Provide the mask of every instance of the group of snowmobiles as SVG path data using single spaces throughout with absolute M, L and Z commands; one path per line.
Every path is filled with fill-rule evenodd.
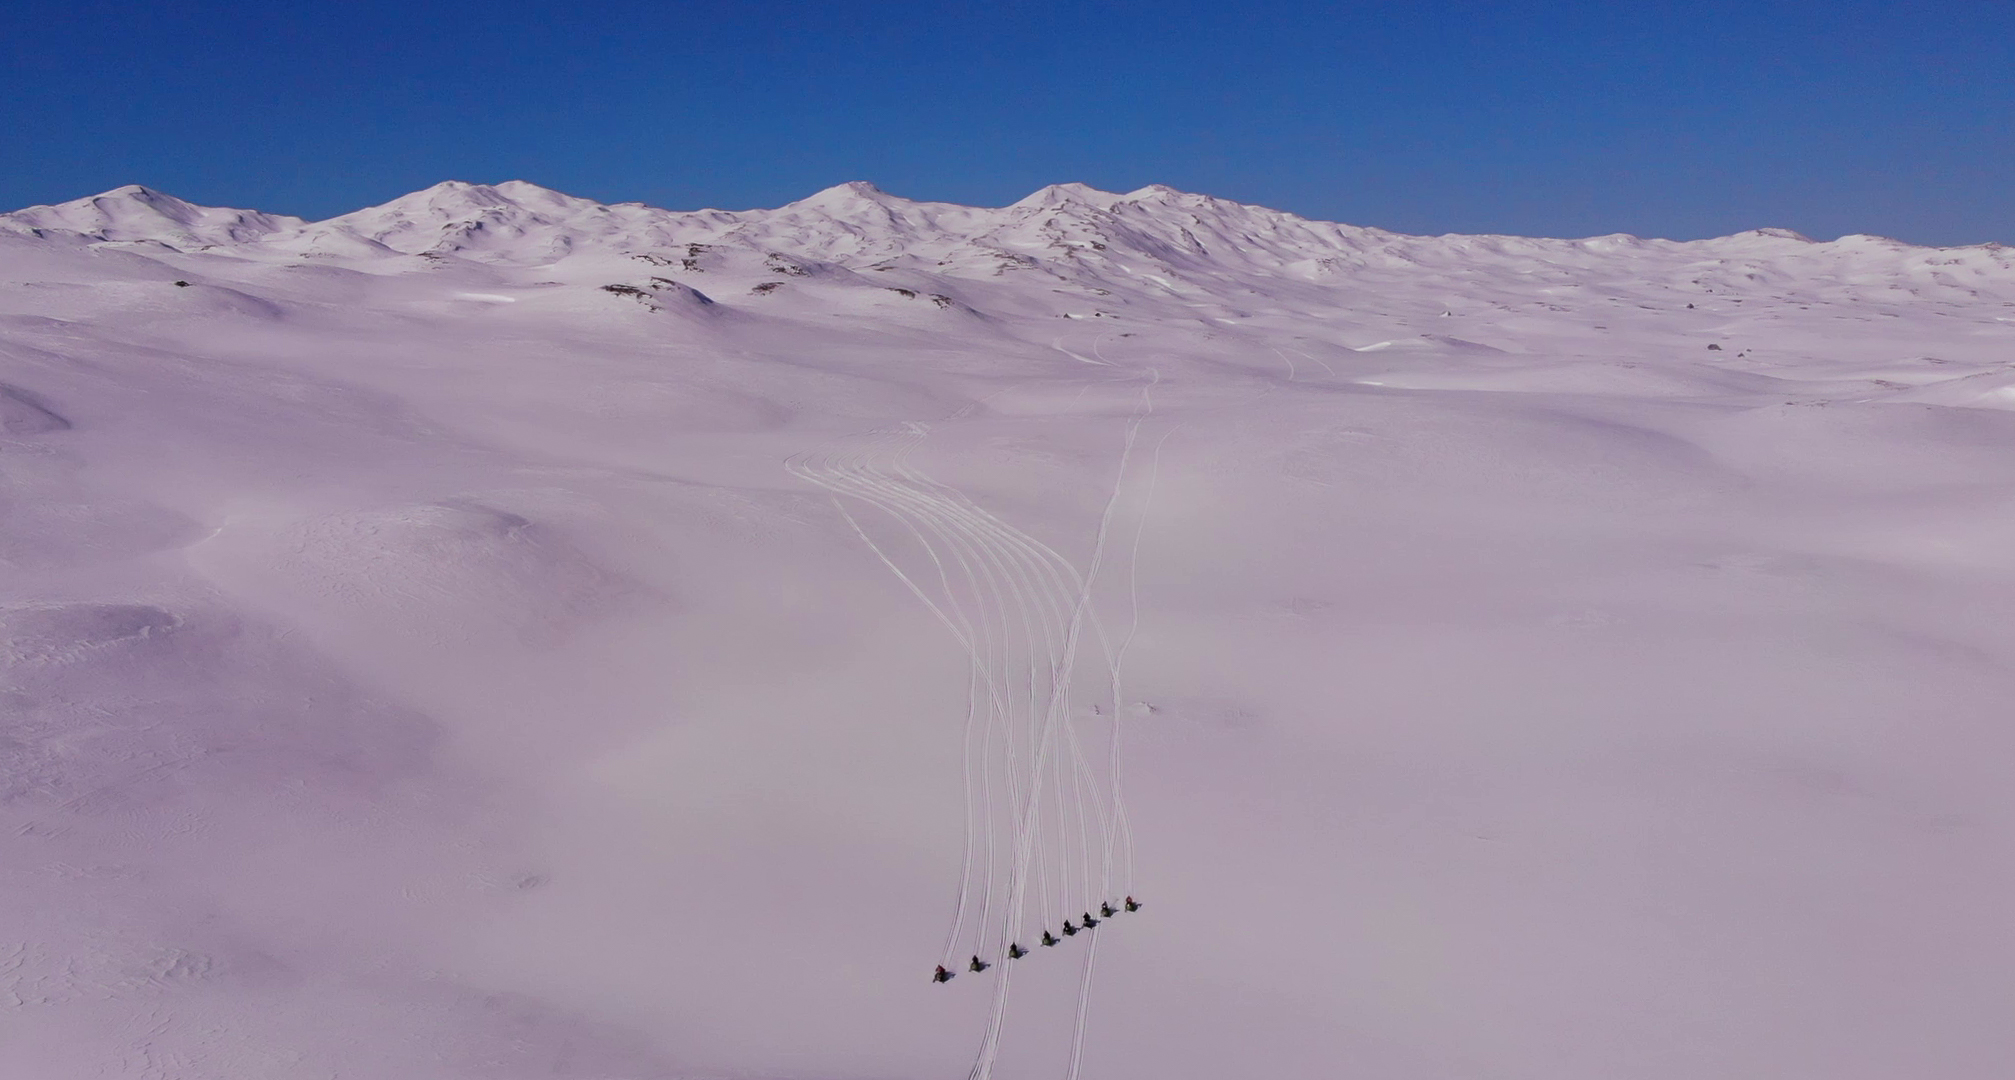
M 1098 918 L 1088 911 L 1081 916 L 1081 922 L 1076 924 L 1066 918 L 1062 928 L 1063 935 L 1068 937 L 1097 927 L 1103 919 L 1109 919 L 1122 912 L 1136 912 L 1143 906 L 1130 895 L 1124 898 L 1121 908 L 1116 908 L 1109 902 L 1101 903 Z M 942 965 L 937 965 L 932 980 L 937 983 L 949 982 L 956 974 Z M 971 972 L 982 972 L 993 966 L 975 954 L 970 960 L 967 970 Z M 1017 941 L 1009 944 L 1007 955 L 1011 959 L 1018 959 L 1030 954 Z M 1042 947 L 1052 947 L 1060 944 L 1061 939 L 1045 928 L 1040 939 Z

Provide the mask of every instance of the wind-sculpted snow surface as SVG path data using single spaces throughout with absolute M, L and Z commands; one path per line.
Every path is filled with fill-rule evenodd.
M 2015 1055 L 2015 766 L 2015 254 L 1995 246 L 1930 250 L 1867 236 L 1822 243 L 1770 229 L 1707 241 L 1402 236 L 1152 187 L 1121 195 L 1059 184 L 1002 209 L 913 202 L 852 183 L 775 210 L 675 212 L 511 184 L 446 184 L 324 222 L 197 206 L 142 187 L 0 216 L 0 1077 L 565 1078 L 1616 1077 L 1999 1078 Z

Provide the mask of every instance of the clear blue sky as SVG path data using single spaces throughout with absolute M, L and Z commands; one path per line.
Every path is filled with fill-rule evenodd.
M 2008 0 L 1530 3 L 1386 2 L 822 3 L 329 0 L 320 4 L 7 0 L 0 24 L 0 208 L 59 201 L 136 181 L 204 203 L 327 217 L 446 179 L 524 179 L 606 201 L 639 200 L 675 208 L 773 206 L 841 181 L 864 178 L 905 197 L 1001 205 L 1049 182 L 1078 180 L 1117 191 L 1157 182 L 1327 218 L 1414 232 L 1499 232 L 1575 236 L 1617 231 L 1691 239 L 1771 224 L 1825 237 L 1869 231 L 1923 243 L 2015 242 L 2015 4 Z

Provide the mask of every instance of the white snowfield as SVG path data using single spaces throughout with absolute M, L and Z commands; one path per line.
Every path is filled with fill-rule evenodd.
M 2003 1080 L 2015 1064 L 2015 252 L 1761 231 L 1704 241 L 1392 235 L 1154 187 L 1122 195 L 1062 184 L 998 210 L 913 202 L 853 183 L 775 210 L 682 212 L 598 203 L 516 183 L 443 185 L 324 222 L 198 206 L 140 187 L 0 216 L 0 1078 L 185 1080 L 786 1080 L 1362 1078 L 1366 1080 Z

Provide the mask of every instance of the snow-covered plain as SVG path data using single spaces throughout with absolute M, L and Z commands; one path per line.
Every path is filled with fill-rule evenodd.
M 773 211 L 683 213 L 593 202 L 517 183 L 445 184 L 323 223 L 194 205 L 139 187 L 0 219 L 0 1076 L 420 1080 L 548 1078 L 1364 1078 L 1368 1080 L 1991 1080 L 2015 1052 L 2015 251 L 1759 232 L 1700 242 L 1396 236 L 1153 187 L 1122 196 L 1064 184 L 1000 210 L 911 202 L 853 183 Z M 1032 939 L 1080 903 L 1132 891 L 1146 905 L 1049 949 Z

